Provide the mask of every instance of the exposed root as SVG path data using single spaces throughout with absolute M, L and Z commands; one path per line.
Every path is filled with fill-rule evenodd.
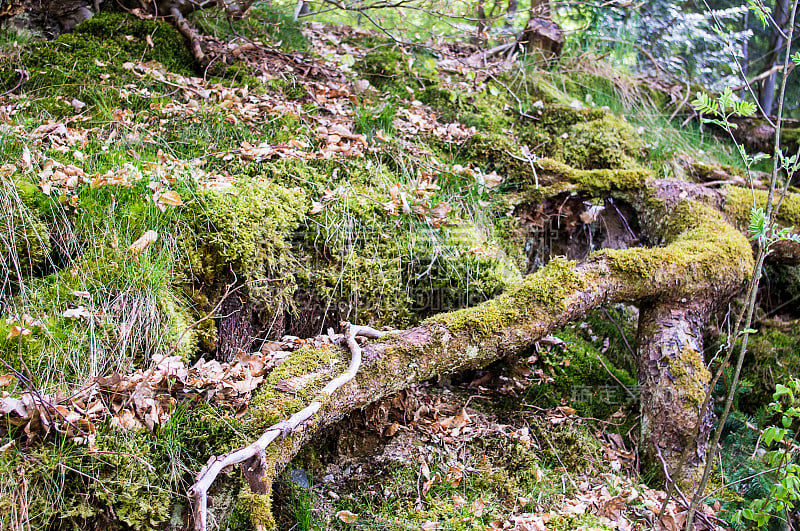
M 255 466 L 257 476 L 263 475 L 267 468 L 266 449 L 279 435 L 284 438 L 303 429 L 303 425 L 313 417 L 323 406 L 323 400 L 355 377 L 361 365 L 362 357 L 362 350 L 355 337 L 380 338 L 387 334 L 367 326 L 360 326 L 347 324 L 346 340 L 351 353 L 351 359 L 348 369 L 338 377 L 330 381 L 321 391 L 321 399 L 313 401 L 305 408 L 294 414 L 288 419 L 272 426 L 265 431 L 261 437 L 248 446 L 211 459 L 199 473 L 195 484 L 191 487 L 189 494 L 194 500 L 194 530 L 205 531 L 207 527 L 207 492 L 219 474 L 227 467 L 257 458 Z M 254 475 L 250 470 L 248 476 Z
M 183 15 L 177 6 L 171 6 L 170 11 L 171 19 L 177 29 L 189 42 L 191 52 L 196 61 L 201 65 L 206 66 L 206 55 L 203 50 L 202 46 L 201 39 L 197 32 Z

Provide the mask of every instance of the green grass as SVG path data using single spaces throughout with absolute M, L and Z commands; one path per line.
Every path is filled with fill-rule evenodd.
M 366 102 L 363 104 L 355 107 L 354 111 L 355 133 L 366 135 L 368 139 L 373 139 L 378 132 L 384 135 L 391 135 L 394 131 L 394 127 L 393 122 L 397 112 L 396 104 L 390 100 L 386 100 L 372 104 Z

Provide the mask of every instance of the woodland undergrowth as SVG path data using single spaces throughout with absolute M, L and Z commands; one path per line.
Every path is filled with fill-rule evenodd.
M 268 408 L 273 393 L 294 393 L 296 410 L 348 362 L 329 353 L 328 329 L 344 322 L 403 329 L 433 315 L 491 300 L 558 254 L 578 259 L 638 226 L 633 213 L 617 205 L 530 180 L 541 166 L 586 170 L 584 189 L 609 191 L 606 178 L 616 171 L 735 185 L 745 176 L 733 147 L 699 125 L 681 126 L 649 83 L 585 55 L 553 64 L 471 66 L 443 47 L 399 47 L 379 33 L 313 23 L 302 26 L 263 5 L 231 28 L 222 15 L 198 14 L 194 22 L 206 35 L 240 42 L 229 62 L 199 71 L 172 26 L 122 13 L 104 13 L 50 42 L 3 34 L 0 44 L 0 388 L 7 412 L 0 426 L 0 528 L 179 529 L 191 513 L 187 490 L 208 458 L 248 444 L 268 425 L 294 412 Z M 276 486 L 273 500 L 278 528 L 363 529 L 641 529 L 653 525 L 662 485 L 636 461 L 636 372 L 631 356 L 638 310 L 619 304 L 596 312 L 544 340 L 527 357 L 417 385 L 343 420 L 297 457 Z M 724 513 L 762 495 L 771 475 L 754 453 L 774 385 L 795 372 L 800 330 L 795 314 L 798 268 L 770 264 L 770 283 L 760 297 L 758 330 L 712 481 L 715 491 L 706 503 Z M 215 487 L 212 528 L 250 529 L 265 504 L 236 473 Z M 302 375 L 281 363 L 295 353 L 303 353 Z M 665 519 L 680 528 L 680 510 L 674 503 Z M 722 316 L 708 334 L 721 337 L 728 325 Z M 33 412 L 19 397 L 43 397 Z M 613 210 L 616 230 L 596 216 Z

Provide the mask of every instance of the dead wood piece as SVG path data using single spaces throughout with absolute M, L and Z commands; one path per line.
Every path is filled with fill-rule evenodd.
M 536 17 L 532 17 L 528 22 L 519 42 L 528 54 L 535 53 L 540 53 L 547 59 L 552 59 L 560 56 L 565 41 L 563 29 L 549 18 Z

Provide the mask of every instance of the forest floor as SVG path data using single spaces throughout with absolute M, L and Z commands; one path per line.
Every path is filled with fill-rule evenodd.
M 436 313 L 488 300 L 556 254 L 580 259 L 602 244 L 594 238 L 636 246 L 636 226 L 623 208 L 600 230 L 595 206 L 564 191 L 556 218 L 541 209 L 521 207 L 545 196 L 527 181 L 534 162 L 545 156 L 581 169 L 632 168 L 691 179 L 742 182 L 732 147 L 690 127 L 678 131 L 663 115 L 634 112 L 667 102 L 643 80 L 625 76 L 587 56 L 564 60 L 560 68 L 475 62 L 474 48 L 450 43 L 403 48 L 374 32 L 312 23 L 303 28 L 263 10 L 265 25 L 243 20 L 231 35 L 222 19 L 197 18 L 220 62 L 199 73 L 178 34 L 169 25 L 122 14 L 104 14 L 50 43 L 3 34 L 0 69 L 0 237 L 9 251 L 0 251 L 0 361 L 0 409 L 6 417 L 0 433 L 0 529 L 59 527 L 161 529 L 183 527 L 187 512 L 186 490 L 209 457 L 249 443 L 265 420 L 251 422 L 251 401 L 275 391 L 294 394 L 302 406 L 307 379 L 279 371 L 289 354 L 326 339 L 325 332 L 343 321 L 402 329 Z M 674 500 L 658 518 L 664 496 L 637 458 L 636 374 L 630 350 L 637 324 L 635 307 L 609 307 L 539 343 L 526 357 L 422 383 L 385 399 L 327 429 L 292 462 L 274 488 L 273 503 L 279 529 L 682 529 L 686 511 Z M 213 507 L 220 529 L 249 529 L 250 509 L 239 477 L 226 480 Z M 744 499 L 733 488 L 720 489 L 729 479 L 724 462 L 703 510 L 709 517 Z M 759 352 L 773 354 L 772 342 L 794 350 L 796 323 L 789 314 Z M 337 360 L 316 360 L 309 370 L 322 372 Z

